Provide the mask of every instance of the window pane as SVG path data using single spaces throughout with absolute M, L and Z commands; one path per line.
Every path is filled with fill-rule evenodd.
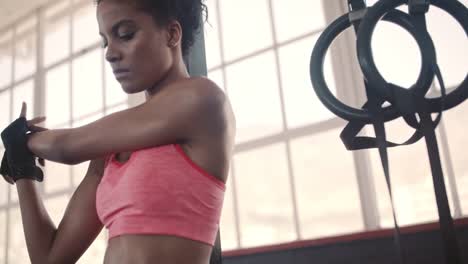
M 10 89 L 6 90 L 0 91 L 0 128 L 3 130 L 10 122 Z M 2 142 L 0 142 L 0 146 L 4 146 Z
M 120 104 L 114 107 L 110 108 L 106 110 L 106 115 L 107 115 L 120 111 L 128 109 L 128 104 L 126 103 L 122 103 L 124 104 Z
M 46 101 L 45 105 L 46 117 L 46 126 L 50 127 L 65 123 L 70 119 L 70 79 L 69 69 L 70 65 L 66 63 L 55 68 L 46 73 Z
M 16 30 L 16 37 L 18 37 L 25 34 L 25 33 L 30 34 L 32 30 L 34 33 L 36 30 L 37 22 L 37 18 L 36 14 L 33 14 L 26 20 L 21 21 L 21 23 L 17 25 Z
M 20 80 L 32 74 L 36 71 L 36 34 L 34 30 L 36 28 L 29 28 L 21 35 L 17 36 L 15 47 L 15 80 Z
M 67 165 L 54 162 L 50 161 L 46 161 L 46 165 L 44 169 L 44 186 L 46 193 L 50 193 L 63 190 L 70 188 L 71 184 L 70 167 Z
M 103 113 L 101 112 L 97 113 L 92 115 L 93 116 L 86 117 L 86 118 L 74 121 L 72 125 L 74 128 L 86 125 L 95 121 L 103 117 Z
M 238 193 L 239 214 L 241 231 L 241 245 L 244 247 L 249 247 L 287 242 L 296 239 L 293 216 L 292 198 L 288 173 L 285 144 L 277 144 L 272 146 L 237 154 L 234 159 L 235 172 L 237 176 L 235 179 Z
M 221 70 L 217 70 L 209 72 L 208 73 L 208 78 L 216 83 L 219 87 L 225 91 L 224 86 L 224 80 L 222 70 L 220 69 Z
M 64 129 L 71 128 L 71 125 L 67 122 L 68 123 L 63 123 L 59 125 L 52 127 L 49 128 L 53 129 Z
M 12 71 L 12 33 L 13 32 L 10 31 L 0 34 L 0 72 L 3 72 L 0 76 L 0 88 L 6 86 L 11 83 Z
M 218 19 L 217 6 L 219 1 L 213 0 L 209 0 L 205 2 L 208 8 L 208 23 L 204 23 L 204 32 L 206 51 L 207 68 L 209 69 L 213 67 L 217 66 L 221 64 L 220 42 L 219 29 Z
M 428 28 L 435 45 L 437 53 L 437 58 L 444 82 L 447 87 L 458 86 L 464 79 L 467 73 L 466 59 L 468 56 L 468 43 L 466 34 L 460 24 L 448 14 L 444 11 L 435 6 L 431 6 L 429 13 L 427 17 Z M 464 2 L 466 7 L 468 4 L 468 0 L 460 1 L 460 2 Z
M 26 102 L 27 106 L 27 118 L 32 118 L 34 113 L 34 87 L 33 80 L 29 80 L 13 88 L 13 119 L 14 119 L 18 118 L 21 112 L 22 102 Z
M 57 4 L 56 4 L 45 11 L 46 13 L 45 19 L 44 54 L 44 62 L 46 67 L 64 58 L 70 54 L 70 17 L 66 13 L 68 6 L 68 1 L 61 1 Z
M 444 121 L 446 130 L 449 149 L 453 167 L 462 208 L 462 212 L 464 215 L 468 215 L 468 164 L 466 156 L 466 146 L 468 146 L 468 139 L 466 136 L 466 131 L 468 128 L 468 105 L 465 101 L 465 103 L 444 113 Z
M 88 161 L 72 166 L 73 174 L 73 186 L 76 187 L 81 183 L 85 176 L 90 162 Z
M 5 260 L 5 255 L 6 241 L 6 217 L 7 216 L 6 211 L 0 211 L 0 249 L 1 247 L 0 256 L 0 263 L 6 263 Z
M 310 60 L 310 56 L 304 56 L 304 54 L 310 54 L 312 48 L 317 40 L 318 35 L 293 43 L 279 49 L 282 82 L 285 101 L 286 115 L 289 129 L 329 119 L 334 116 L 319 100 L 311 84 L 309 70 Z M 324 70 L 328 86 L 332 93 L 336 94 L 336 87 L 334 79 L 330 56 L 326 56 Z
M 226 190 L 222 212 L 220 223 L 222 246 L 223 251 L 226 250 L 230 250 L 238 248 L 237 237 L 237 231 L 236 227 L 234 206 L 233 195 L 232 174 L 229 174 L 226 186 Z
M 229 92 L 229 96 L 232 102 L 237 121 L 237 134 L 236 141 L 237 143 L 280 132 L 283 128 L 278 85 L 277 79 L 271 77 L 277 75 L 273 51 L 233 65 L 227 68 L 227 78 L 226 87 Z
M 60 223 L 62 219 L 69 201 L 70 197 L 67 195 L 63 195 L 61 196 L 47 199 L 44 202 L 46 209 L 57 228 Z
M 313 31 L 322 29 L 326 27 L 325 13 L 323 6 L 323 0 L 317 0 L 313 1 L 307 0 L 291 0 L 287 1 L 281 0 L 272 0 L 275 20 L 276 33 L 279 42 L 281 42 Z
M 101 53 L 99 49 L 96 49 L 81 57 L 73 61 L 73 91 L 72 95 L 73 99 L 73 118 L 75 119 L 102 109 L 103 108 L 102 89 L 102 79 L 101 58 L 100 60 Z
M 123 90 L 119 82 L 116 80 L 111 67 L 110 67 L 109 63 L 105 62 L 105 71 L 106 77 L 105 75 L 106 81 L 106 106 L 110 106 L 127 101 L 128 96 Z
M 87 171 L 89 165 L 89 161 L 87 161 L 73 166 L 73 184 L 74 186 L 78 186 L 80 184 L 84 177 Z M 78 120 L 73 122 L 73 127 L 78 127 L 86 125 L 97 120 L 102 117 L 103 117 L 103 113 L 98 113 L 96 114 L 91 116 L 83 119 L 82 120 Z
M 219 1 L 222 22 L 223 32 L 223 41 L 225 57 L 226 60 L 231 60 L 263 48 L 272 46 L 273 42 L 271 26 L 269 14 L 269 8 L 266 0 L 259 0 L 255 1 L 247 0 L 239 0 L 235 1 L 229 0 Z
M 100 41 L 98 26 L 95 12 L 95 7 L 91 1 L 87 2 L 73 13 L 73 52 L 79 51 L 91 45 Z
M 375 61 L 378 69 L 387 82 L 390 82 L 401 86 L 407 88 L 411 87 L 416 81 L 420 72 L 421 64 L 420 52 L 417 43 L 407 31 L 393 23 L 383 21 L 376 26 L 372 41 L 372 48 Z M 404 64 L 404 68 L 400 67 Z
M 72 167 L 73 173 L 73 184 L 74 186 L 78 186 L 81 182 L 85 176 L 89 165 L 89 161 L 87 161 L 79 164 L 75 165 Z M 86 118 L 79 120 L 73 122 L 73 126 L 74 128 L 86 125 L 95 121 L 103 117 L 103 113 L 99 113 L 95 114 Z M 111 109 L 111 111 L 117 111 L 117 109 Z M 119 106 L 117 107 L 123 108 L 123 106 Z
M 49 5 L 44 11 L 44 13 L 45 17 L 49 18 L 56 17 L 68 12 L 70 8 L 70 4 L 71 0 L 61 0 Z
M 408 225 L 425 222 L 436 221 L 438 217 L 434 191 L 431 171 L 424 138 L 418 142 L 409 146 L 392 148 L 388 149 L 390 169 L 390 175 L 395 206 L 398 221 L 400 225 Z M 381 217 L 381 225 L 384 227 L 393 227 L 393 220 L 391 212 L 389 196 L 381 162 L 378 154 L 378 150 L 370 150 L 371 169 L 373 173 L 377 192 L 377 198 L 378 206 Z M 403 142 L 410 138 L 414 130 L 409 129 L 408 125 L 400 118 L 386 125 L 387 136 L 388 140 L 395 142 Z M 416 161 L 419 166 L 414 166 Z
M 16 186 L 12 185 L 9 185 L 10 189 L 10 202 L 18 202 L 19 200 L 18 198 Z
M 8 243 L 9 241 L 8 254 L 8 263 L 30 263 L 30 261 L 28 253 L 24 236 L 22 221 L 20 209 L 15 207 L 10 209 L 9 217 L 9 238 Z M 16 193 L 16 189 L 11 190 Z
M 308 239 L 364 230 L 357 180 L 352 152 L 346 150 L 339 137 L 339 129 L 322 133 L 293 140 L 291 144 L 292 160 L 296 186 L 301 232 L 304 239 Z
M 83 256 L 79 259 L 77 263 L 80 264 L 99 264 L 103 263 L 105 251 L 107 246 L 107 232 L 104 228 L 101 232 L 91 245 L 86 251 Z

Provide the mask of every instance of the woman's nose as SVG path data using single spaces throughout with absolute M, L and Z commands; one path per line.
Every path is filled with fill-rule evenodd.
M 121 53 L 114 46 L 109 44 L 107 48 L 105 57 L 108 62 L 113 62 L 117 61 L 121 59 Z

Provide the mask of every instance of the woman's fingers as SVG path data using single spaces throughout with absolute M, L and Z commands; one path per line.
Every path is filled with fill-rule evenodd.
M 21 110 L 20 117 L 26 117 L 27 110 L 27 106 L 25 102 L 22 102 L 22 106 Z
M 44 122 L 46 119 L 46 117 L 42 116 L 44 117 L 37 117 L 27 121 L 28 126 L 34 125 L 40 123 Z
M 28 121 L 27 122 L 28 127 L 30 131 L 35 132 L 40 132 L 48 130 L 48 129 L 43 127 L 37 126 L 35 125 L 41 123 L 45 121 L 46 117 L 37 117 Z

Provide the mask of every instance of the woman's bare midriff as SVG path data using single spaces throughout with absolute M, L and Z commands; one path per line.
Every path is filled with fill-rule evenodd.
M 106 251 L 104 259 L 104 264 L 188 264 L 208 264 L 210 258 L 212 246 L 199 242 L 187 239 L 172 236 L 158 235 L 124 235 L 110 239 Z

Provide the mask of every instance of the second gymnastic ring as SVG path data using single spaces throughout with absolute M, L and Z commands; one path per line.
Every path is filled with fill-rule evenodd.
M 373 6 L 369 10 L 361 22 L 358 34 L 357 47 L 359 63 L 366 78 L 373 88 L 377 89 L 378 94 L 387 100 L 393 103 L 395 99 L 391 90 L 386 88 L 387 83 L 378 71 L 372 56 L 371 45 L 372 34 L 375 27 L 379 20 L 386 12 L 406 3 L 408 0 L 385 0 L 377 3 Z M 435 63 L 435 50 L 430 36 L 417 30 L 417 35 L 412 35 L 415 37 L 419 35 L 420 38 L 424 38 L 428 39 L 422 43 L 424 46 L 420 46 L 423 64 L 420 76 L 415 86 L 420 86 L 428 89 L 432 83 L 434 74 L 427 72 L 427 67 L 433 68 L 433 65 L 428 65 L 433 58 Z M 450 0 L 431 0 L 432 4 L 444 10 L 454 17 L 463 27 L 466 34 L 468 34 L 468 12 L 465 6 L 458 1 Z M 468 91 L 468 80 L 467 75 L 461 85 L 444 98 L 444 110 L 451 108 L 461 103 L 467 98 Z M 439 112 L 441 109 L 441 98 L 436 98 L 426 99 L 431 112 Z M 426 67 L 426 71 L 422 70 Z
M 317 41 L 311 56 L 310 67 L 310 75 L 314 90 L 321 101 L 328 109 L 338 116 L 346 120 L 356 120 L 363 121 L 367 123 L 371 122 L 373 117 L 371 113 L 365 109 L 358 109 L 347 105 L 338 100 L 330 91 L 324 78 L 323 65 L 326 53 L 334 39 L 345 30 L 351 26 L 351 22 L 347 13 L 337 19 L 324 30 Z M 410 15 L 398 10 L 393 10 L 382 19 L 398 24 L 409 31 L 414 29 Z M 401 115 L 396 107 L 392 106 L 384 107 L 384 118 L 386 122 L 397 118 Z

